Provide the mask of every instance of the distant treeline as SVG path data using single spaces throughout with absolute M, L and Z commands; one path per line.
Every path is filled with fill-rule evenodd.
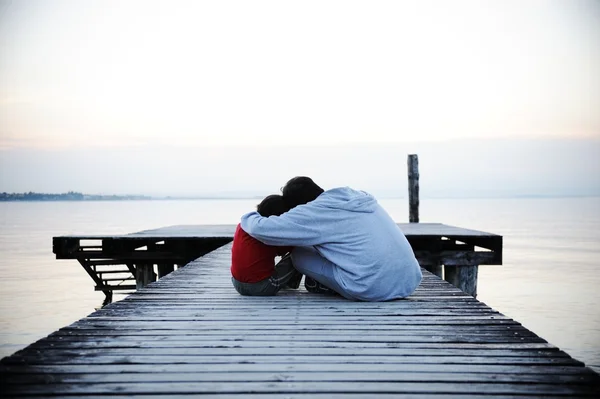
M 136 195 L 91 195 L 70 191 L 66 193 L 55 194 L 30 192 L 24 193 L 8 193 L 4 192 L 0 193 L 0 201 L 71 201 L 104 200 L 147 200 L 152 199 L 151 197 Z

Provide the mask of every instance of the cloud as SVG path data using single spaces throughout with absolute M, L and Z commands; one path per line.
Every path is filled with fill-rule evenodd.
M 303 2 L 299 4 L 284 2 L 106 2 L 90 4 L 75 2 L 16 2 L 4 9 L 0 29 L 0 77 L 6 102 L 0 103 L 0 138 L 5 139 L 2 146 L 59 147 L 181 143 L 185 146 L 222 145 L 332 145 L 343 143 L 509 137 L 519 135 L 600 136 L 600 79 L 600 33 L 593 8 L 597 3 L 502 2 L 494 5 L 478 2 L 379 2 L 372 4 L 351 1 Z

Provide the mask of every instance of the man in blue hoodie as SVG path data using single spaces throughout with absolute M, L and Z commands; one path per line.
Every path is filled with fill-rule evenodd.
M 262 217 L 256 212 L 245 214 L 241 220 L 241 227 L 251 236 L 268 245 L 297 247 L 292 251 L 292 260 L 297 270 L 351 300 L 374 301 L 383 301 L 403 298 L 413 293 L 422 279 L 421 270 L 408 241 L 397 225 L 371 194 L 345 187 L 325 191 L 308 177 L 294 177 L 283 188 L 283 195 L 291 210 L 279 216 Z

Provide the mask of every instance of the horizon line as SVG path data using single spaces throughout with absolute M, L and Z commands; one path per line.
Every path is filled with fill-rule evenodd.
M 179 200 L 183 201 L 190 200 L 256 200 L 264 198 L 266 194 L 241 194 L 237 195 L 217 194 L 177 195 L 159 195 L 137 194 L 92 194 L 73 192 L 56 193 L 26 192 L 4 192 L 0 191 L 0 194 L 5 194 L 9 196 L 24 195 L 32 194 L 36 195 L 59 196 L 66 196 L 70 193 L 81 194 L 84 198 L 33 199 L 18 199 L 0 198 L 0 202 L 57 202 L 90 201 L 156 201 Z M 455 199 L 540 199 L 563 198 L 600 198 L 600 193 L 544 194 L 525 193 L 523 194 L 497 194 L 483 195 L 479 194 L 467 195 L 422 195 L 420 200 Z M 408 199 L 408 195 L 373 195 L 377 199 Z

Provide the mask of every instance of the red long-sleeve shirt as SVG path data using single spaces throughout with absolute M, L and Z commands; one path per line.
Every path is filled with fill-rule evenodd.
M 284 255 L 292 249 L 288 247 L 269 246 L 252 237 L 243 230 L 238 223 L 234 236 L 232 250 L 232 255 L 231 274 L 237 281 L 247 283 L 255 283 L 266 279 L 273 275 L 275 268 L 275 257 Z

